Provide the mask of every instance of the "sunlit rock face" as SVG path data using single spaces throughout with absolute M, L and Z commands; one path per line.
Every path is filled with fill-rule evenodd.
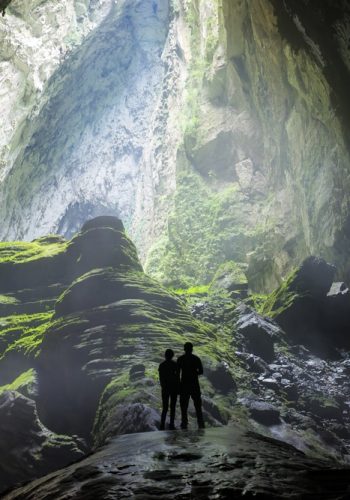
M 46 231 L 56 230 L 70 236 L 88 216 L 104 213 L 118 213 L 128 223 L 135 209 L 136 185 L 141 175 L 140 166 L 145 147 L 151 139 L 151 117 L 159 95 L 163 71 L 161 58 L 167 33 L 168 8 L 167 1 L 128 1 L 112 3 L 106 17 L 81 46 L 62 62 L 59 69 L 51 79 L 45 92 L 47 103 L 39 114 L 25 127 L 29 138 L 24 148 L 19 154 L 3 186 L 2 211 L 3 217 L 7 222 L 2 229 L 3 236 L 17 238 L 32 238 Z
M 343 112 L 347 107 L 343 86 L 348 80 L 348 61 L 345 56 L 346 8 L 339 2 L 336 7 L 329 2 L 315 6 L 309 2 L 225 1 L 218 3 L 209 0 L 195 4 L 192 10 L 188 3 L 183 15 L 193 27 L 190 37 L 187 118 L 182 151 L 177 160 L 177 186 L 174 209 L 169 221 L 168 231 L 149 255 L 146 268 L 160 278 L 184 286 L 208 280 L 223 261 L 249 263 L 247 274 L 250 288 L 254 290 L 268 290 L 274 287 L 289 267 L 300 263 L 306 254 L 317 253 L 337 263 L 339 270 L 349 272 L 346 252 L 348 231 L 349 153 L 347 146 L 348 129 Z M 319 13 L 313 17 L 313 7 Z
M 250 290 L 271 291 L 288 271 L 310 254 L 317 254 L 335 263 L 343 277 L 349 273 L 346 251 L 349 237 L 348 218 L 349 169 L 347 84 L 350 76 L 347 49 L 349 12 L 346 3 L 325 1 L 320 5 L 305 1 L 177 0 L 133 0 L 75 3 L 75 18 L 70 16 L 70 2 L 63 2 L 67 10 L 54 16 L 51 2 L 44 2 L 22 15 L 30 28 L 36 15 L 41 18 L 42 32 L 23 32 L 15 0 L 2 22 L 12 46 L 25 38 L 29 71 L 11 74 L 7 60 L 10 50 L 4 47 L 3 62 L 11 92 L 1 99 L 9 113 L 4 143 L 0 212 L 3 222 L 0 237 L 10 239 L 28 239 L 53 231 L 70 236 L 87 217 L 110 213 L 121 217 L 136 243 L 147 272 L 164 282 L 183 287 L 209 282 L 223 263 L 235 263 L 245 270 Z M 51 27 L 58 23 L 75 41 L 69 53 L 62 43 L 67 37 Z M 27 74 L 36 81 L 26 92 L 12 89 L 23 88 L 23 74 Z M 49 83 L 43 86 L 56 67 Z
M 47 101 L 47 97 L 43 98 L 44 86 L 53 73 L 84 39 L 87 35 L 99 25 L 111 7 L 113 0 L 93 0 L 85 1 L 63 0 L 59 2 L 52 0 L 29 0 L 25 2 L 18 0 L 12 0 L 6 11 L 6 15 L 0 17 L 0 66 L 1 82 L 0 109 L 2 122 L 0 136 L 0 180 L 4 179 L 11 168 L 16 157 L 28 140 L 30 129 L 28 125 L 38 114 Z

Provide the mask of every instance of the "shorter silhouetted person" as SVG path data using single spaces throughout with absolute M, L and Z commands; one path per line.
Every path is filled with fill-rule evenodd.
M 204 423 L 202 411 L 202 405 L 201 394 L 198 376 L 203 374 L 203 367 L 200 358 L 192 353 L 193 349 L 192 343 L 188 342 L 184 344 L 185 354 L 178 358 L 177 362 L 180 378 L 180 402 L 182 419 L 181 424 L 181 429 L 187 429 L 188 423 L 188 411 L 189 399 L 192 398 L 196 412 L 197 420 L 199 428 L 204 428 Z
M 169 429 L 175 429 L 175 413 L 177 397 L 179 390 L 178 368 L 177 363 L 173 361 L 174 353 L 170 348 L 165 351 L 165 360 L 159 366 L 159 376 L 162 392 L 162 409 L 160 429 L 164 431 L 166 418 L 169 406 L 169 398 L 170 400 L 170 422 Z

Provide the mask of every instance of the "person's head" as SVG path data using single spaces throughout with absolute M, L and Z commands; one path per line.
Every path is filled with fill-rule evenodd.
M 165 352 L 165 359 L 167 360 L 171 360 L 174 356 L 174 351 L 171 349 L 167 349 Z
M 184 345 L 184 350 L 186 354 L 191 354 L 193 350 L 193 344 L 190 342 L 186 342 Z

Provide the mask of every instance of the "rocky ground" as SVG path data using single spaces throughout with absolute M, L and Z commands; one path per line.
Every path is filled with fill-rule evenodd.
M 240 428 L 228 426 L 223 428 L 194 431 L 169 431 L 120 436 L 94 454 L 80 462 L 32 483 L 4 496 L 4 500 L 42 500 L 50 498 L 57 500 L 69 498 L 74 500 L 119 499 L 130 498 L 146 500 L 158 498 L 179 500 L 195 498 L 199 500 L 244 498 L 249 499 L 293 499 L 348 499 L 350 495 L 348 476 L 350 470 L 339 467 L 336 463 L 310 459 L 292 447 L 251 432 L 245 432 Z
M 0 306 L 1 310 L 0 407 L 1 460 L 7 465 L 0 470 L 1 491 L 56 470 L 93 453 L 83 462 L 10 494 L 9 498 L 102 498 L 132 495 L 136 498 L 153 498 L 155 494 L 170 498 L 190 498 L 195 490 L 197 498 L 233 498 L 242 494 L 278 497 L 281 489 L 286 497 L 305 498 L 322 490 L 323 498 L 346 498 L 345 476 L 349 461 L 349 341 L 347 337 L 347 312 L 349 293 L 345 284 L 333 284 L 334 268 L 321 259 L 310 258 L 269 296 L 248 295 L 242 273 L 229 269 L 217 276 L 209 288 L 199 291 L 168 290 L 143 273 L 134 245 L 125 235 L 122 223 L 114 217 L 101 217 L 88 222 L 71 241 L 53 235 L 28 243 L 0 243 Z M 196 434 L 192 410 L 189 432 L 139 434 L 158 429 L 161 404 L 157 368 L 166 348 L 172 347 L 178 356 L 186 340 L 192 341 L 206 369 L 201 381 L 206 429 L 205 434 Z

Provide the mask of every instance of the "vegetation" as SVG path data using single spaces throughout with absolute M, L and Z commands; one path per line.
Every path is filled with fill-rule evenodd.
M 67 242 L 57 236 L 53 241 L 51 239 L 47 238 L 38 239 L 31 242 L 0 242 L 0 265 L 9 263 L 16 264 L 21 264 L 44 258 L 53 257 L 65 251 L 67 247 Z
M 167 230 L 150 251 L 145 266 L 146 271 L 164 284 L 178 288 L 188 288 L 199 283 L 209 284 L 222 263 L 228 261 L 244 262 L 248 252 L 254 248 L 254 244 L 263 228 L 258 226 L 256 232 L 248 229 L 244 215 L 241 210 L 241 196 L 237 190 L 237 185 L 232 184 L 225 189 L 219 192 L 212 191 L 200 174 L 196 172 L 188 165 L 184 165 L 183 169 L 178 175 L 177 191 L 175 195 L 173 212 L 169 217 Z
M 279 287 L 270 294 L 266 296 L 265 300 L 260 304 L 259 310 L 261 313 L 273 318 L 279 315 L 284 311 L 290 307 L 301 295 L 295 291 L 291 291 L 290 286 L 293 281 L 294 281 L 297 270 L 295 269 L 289 274 Z
M 36 382 L 36 374 L 34 369 L 30 369 L 20 375 L 10 384 L 5 385 L 0 387 L 0 394 L 6 390 L 10 390 L 17 391 L 26 396 L 30 396 L 32 389 Z

